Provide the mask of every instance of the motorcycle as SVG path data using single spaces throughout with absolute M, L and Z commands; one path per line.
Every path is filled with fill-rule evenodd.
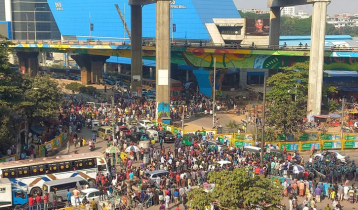
M 95 144 L 93 143 L 89 145 L 89 150 L 91 151 L 95 150 Z

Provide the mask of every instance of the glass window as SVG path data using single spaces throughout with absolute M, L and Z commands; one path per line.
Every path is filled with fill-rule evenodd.
M 91 198 L 95 196 L 94 192 L 88 194 L 88 198 Z
M 72 182 L 70 183 L 66 183 L 57 185 L 51 186 L 51 192 L 62 190 L 65 190 L 70 189 L 70 190 L 76 187 L 77 182 Z
M 31 174 L 34 175 L 38 175 L 39 174 L 39 170 L 38 166 L 31 166 Z
M 49 171 L 50 173 L 54 173 L 58 171 L 58 166 L 56 162 L 56 164 L 52 163 L 48 165 Z
M 17 172 L 15 168 L 11 168 L 13 169 L 9 169 L 9 178 L 16 178 L 16 176 Z
M 9 175 L 9 170 L 7 169 L 2 169 L 2 175 L 4 178 L 8 178 L 10 174 Z
M 79 184 L 82 186 L 88 185 L 88 182 L 84 180 L 80 180 L 82 181 L 79 181 Z
M 46 172 L 46 170 L 45 165 L 38 165 L 38 174 L 45 174 Z

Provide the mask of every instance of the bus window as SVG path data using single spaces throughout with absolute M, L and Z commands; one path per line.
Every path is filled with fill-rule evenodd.
M 89 168 L 94 168 L 95 166 L 95 160 L 91 159 L 87 159 L 86 162 L 86 167 Z
M 48 169 L 49 173 L 53 173 L 58 171 L 58 169 L 57 164 L 50 163 L 52 164 L 48 164 Z
M 46 170 L 45 165 L 38 165 L 38 174 L 45 174 L 46 172 Z
M 23 172 L 22 168 L 18 168 L 16 169 L 17 171 L 17 177 L 23 177 L 24 175 L 23 176 Z
M 24 177 L 28 176 L 29 174 L 29 167 L 24 167 L 22 168 Z
M 81 169 L 85 168 L 84 167 L 84 161 L 82 160 L 78 160 L 78 167 L 76 168 Z
M 10 176 L 9 171 L 8 169 L 2 169 L 2 178 L 9 178 L 9 174 Z
M 66 161 L 65 164 L 65 169 L 68 171 L 72 170 L 71 169 L 71 162 Z
M 31 174 L 34 175 L 38 175 L 39 174 L 39 170 L 38 166 L 31 166 Z
M 11 168 L 10 170 L 9 168 L 9 178 L 16 178 L 16 169 L 15 168 Z

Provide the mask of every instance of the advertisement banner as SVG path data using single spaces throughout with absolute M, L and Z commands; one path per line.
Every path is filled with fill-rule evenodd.
M 235 141 L 234 144 L 235 147 L 237 147 L 241 148 L 247 146 L 252 146 L 252 143 L 239 141 Z
M 358 148 L 358 141 L 346 141 L 345 144 L 344 148 Z
M 298 150 L 298 144 L 294 143 L 290 144 L 281 144 L 281 148 L 279 149 L 283 150 L 284 148 L 285 146 L 286 148 L 286 150 L 289 151 L 294 151 Z
M 246 35 L 257 36 L 268 36 L 269 34 L 270 24 L 270 20 L 268 19 L 263 19 L 260 18 L 256 19 L 246 19 Z
M 321 140 L 341 140 L 341 139 L 340 135 L 330 134 L 324 134 L 326 135 L 321 134 L 321 137 L 320 135 Z
M 173 132 L 175 135 L 178 133 L 178 129 L 174 127 Z
M 0 162 L 8 162 L 17 160 L 17 155 L 13 155 L 11 156 L 5 157 L 0 159 Z
M 358 136 L 354 136 L 346 135 L 345 138 L 345 140 L 358 140 Z
M 53 145 L 52 146 L 54 147 L 52 148 L 60 146 L 60 137 L 58 137 L 53 140 Z
M 340 149 L 341 147 L 341 142 L 324 142 L 323 145 L 323 149 Z
M 314 145 L 314 149 L 318 150 L 319 148 L 320 150 L 320 144 L 318 143 L 302 143 L 302 150 L 311 150 L 312 146 L 313 145 Z

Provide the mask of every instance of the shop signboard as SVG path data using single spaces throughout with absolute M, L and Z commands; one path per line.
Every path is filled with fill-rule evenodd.
M 280 149 L 283 150 L 284 148 L 285 146 L 286 148 L 286 150 L 289 151 L 294 151 L 298 150 L 298 144 L 294 143 L 290 144 L 282 144 Z
M 234 146 L 237 147 L 241 148 L 247 146 L 252 146 L 252 143 L 249 142 L 235 141 Z
M 323 149 L 337 149 L 341 148 L 341 142 L 324 142 L 323 145 Z

